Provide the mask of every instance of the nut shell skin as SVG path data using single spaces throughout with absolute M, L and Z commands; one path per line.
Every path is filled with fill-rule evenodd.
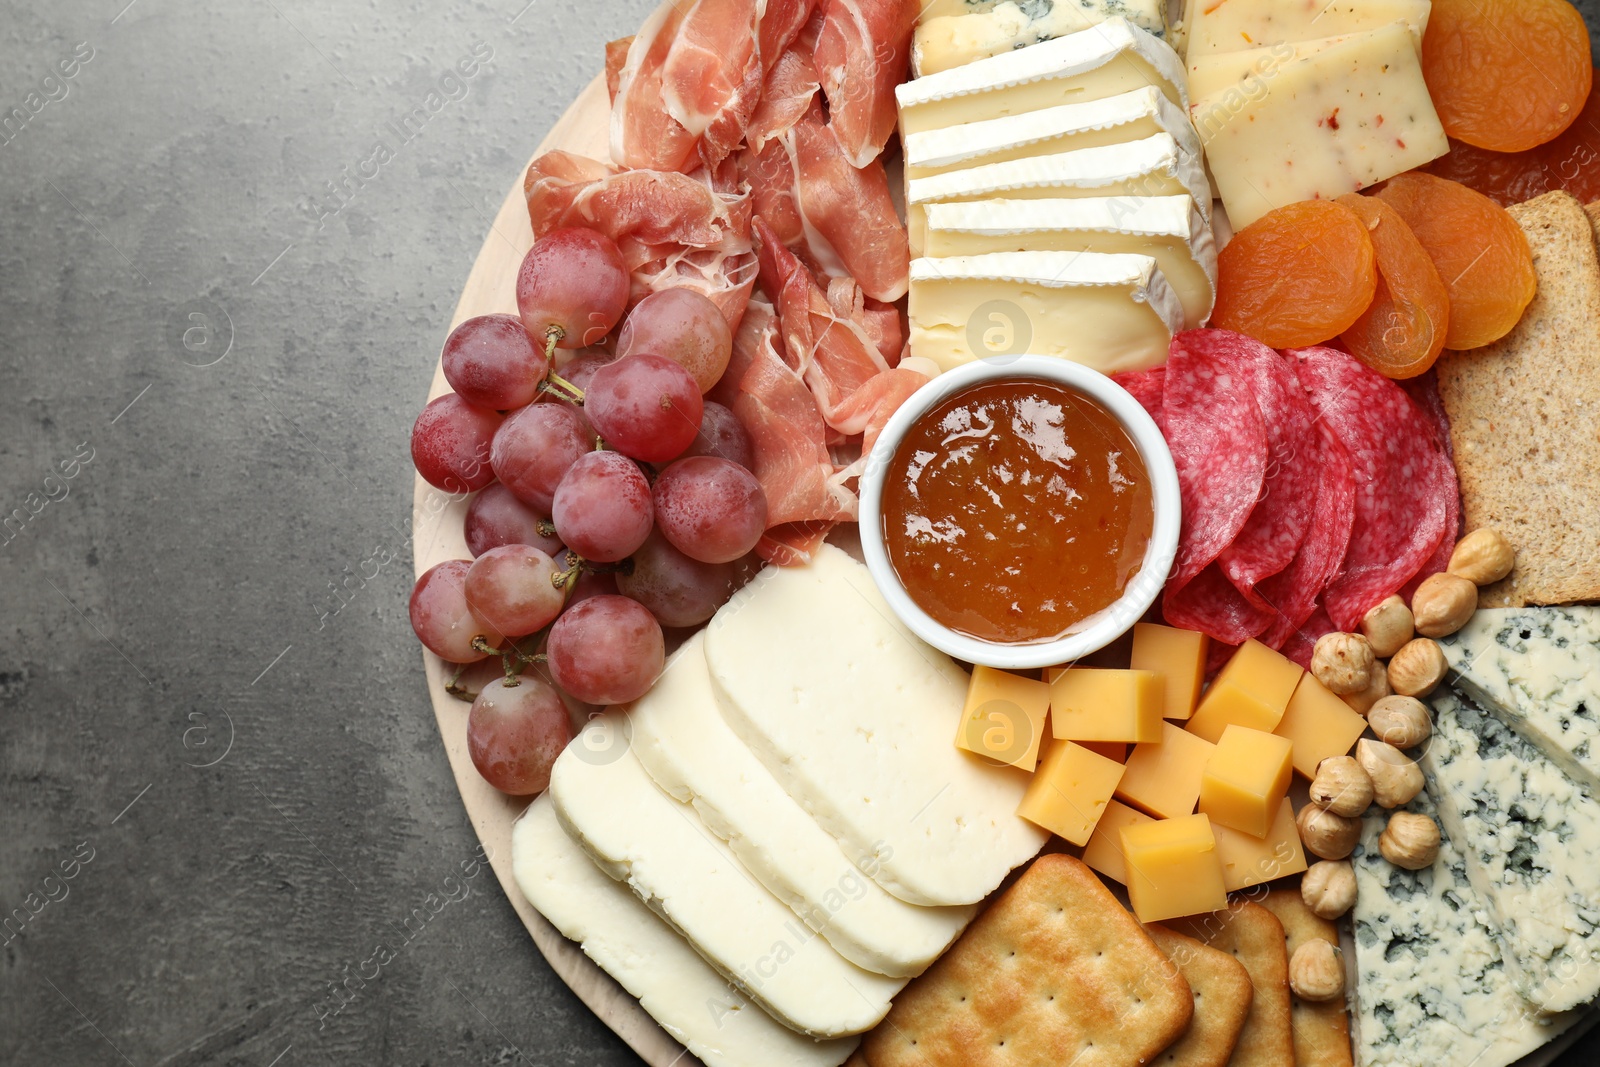
M 1401 648 L 1390 661 L 1388 667 L 1388 681 L 1393 692 L 1405 696 L 1422 697 L 1431 693 L 1443 679 L 1447 670 L 1447 664 L 1441 649 L 1433 640 L 1425 637 L 1414 639 Z
M 1365 637 L 1356 634 L 1328 633 L 1316 642 L 1311 665 L 1312 672 L 1323 685 L 1336 695 L 1344 696 L 1361 692 L 1369 687 L 1375 660 L 1373 650 Z
M 1442 572 L 1431 576 L 1422 582 L 1413 598 L 1412 609 L 1416 632 L 1427 638 L 1439 638 L 1455 633 L 1470 621 L 1477 607 L 1478 587 L 1466 578 L 1447 572 Z
M 1503 535 L 1491 528 L 1482 528 L 1471 532 L 1457 544 L 1448 566 L 1448 572 L 1480 586 L 1490 585 L 1509 576 L 1515 565 L 1515 551 Z
M 1369 611 L 1362 622 L 1362 632 L 1378 658 L 1385 659 L 1392 656 L 1415 636 L 1414 619 L 1410 608 L 1398 594 L 1390 597 Z
M 1438 825 L 1429 816 L 1408 812 L 1394 812 L 1380 839 L 1380 850 L 1385 859 L 1396 866 L 1413 871 L 1424 869 L 1432 865 L 1440 852 L 1441 836 Z

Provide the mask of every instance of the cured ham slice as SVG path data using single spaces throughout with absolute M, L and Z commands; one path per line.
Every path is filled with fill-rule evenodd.
M 897 118 L 895 88 L 906 76 L 913 30 L 920 8 L 919 0 L 822 0 L 818 8 L 821 18 L 813 56 L 830 109 L 830 126 L 842 148 L 845 158 L 855 167 L 864 167 L 880 154 L 895 129 Z
M 620 89 L 621 74 L 634 38 L 630 36 L 609 42 L 606 46 L 605 61 L 605 78 L 609 98 L 614 105 Z
M 656 9 L 633 38 L 625 60 L 617 75 L 611 119 L 610 138 L 612 160 L 625 166 L 646 169 L 676 171 L 692 170 L 698 163 L 697 150 L 699 137 L 685 128 L 664 108 L 666 64 L 679 30 L 692 9 L 691 4 L 667 0 Z
M 821 87 L 815 67 L 807 51 L 796 48 L 784 52 L 768 74 L 761 100 L 746 130 L 746 141 L 752 153 L 759 153 L 769 141 L 790 129 L 806 115 Z

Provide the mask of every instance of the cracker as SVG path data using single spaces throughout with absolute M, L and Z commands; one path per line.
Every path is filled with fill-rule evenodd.
M 1352 1067 L 1353 1061 L 1349 1017 L 1344 1001 L 1321 1003 L 1303 1001 L 1291 992 L 1291 1015 L 1296 1067 Z M 1287 950 L 1290 956 L 1306 941 L 1320 938 L 1339 945 L 1339 935 L 1337 923 L 1319 917 L 1306 906 L 1298 887 L 1273 889 L 1258 902 L 1276 915 L 1285 929 Z
M 1295 1067 L 1292 1033 L 1287 951 L 1284 927 L 1271 912 L 1257 904 L 1239 900 L 1222 912 L 1167 923 L 1171 928 L 1235 956 L 1250 974 L 1254 994 L 1249 1014 L 1231 1060 L 1232 1067 Z
M 1076 1067 L 1117 1067 L 1148 1062 L 1185 1032 L 1193 1015 L 1193 996 L 1186 982 L 1139 924 L 1082 862 L 1067 855 L 1044 855 L 972 925 L 954 947 L 897 997 L 889 1015 L 864 1041 L 862 1049 L 871 1067 L 1029 1067 L 1043 1063 L 1072 1064 Z
M 1231 955 L 1157 924 L 1148 924 L 1145 928 L 1157 945 L 1171 959 L 1191 988 L 1194 1000 L 1194 1015 L 1188 1031 L 1153 1062 L 1161 1067 L 1227 1067 L 1247 1018 L 1253 997 L 1253 989 L 1249 973 L 1241 963 Z

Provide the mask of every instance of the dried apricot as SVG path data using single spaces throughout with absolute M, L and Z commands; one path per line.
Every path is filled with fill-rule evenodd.
M 1572 124 L 1590 93 L 1593 77 L 1589 35 L 1582 15 L 1566 0 L 1434 0 L 1422 50 L 1423 73 L 1444 128 L 1450 136 L 1481 148 L 1517 153 L 1551 141 Z
M 1376 195 L 1398 212 L 1430 255 L 1450 295 L 1449 327 L 1444 346 L 1454 351 L 1481 347 L 1504 337 L 1517 323 L 1536 292 L 1537 283 L 1527 238 L 1503 207 L 1461 184 L 1413 171 L 1390 180 Z
M 1333 339 L 1351 327 L 1372 302 L 1377 283 L 1374 247 L 1365 225 L 1351 209 L 1331 200 L 1301 201 L 1272 211 L 1238 232 L 1219 255 L 1219 288 L 1211 325 L 1252 336 L 1271 347 L 1281 349 L 1307 347 Z
M 1550 191 L 1551 186 L 1546 171 L 1542 148 L 1519 153 L 1502 153 L 1480 148 L 1452 139 L 1450 152 L 1426 166 L 1426 172 L 1445 179 L 1455 181 L 1483 194 L 1503 206 L 1521 203 Z
M 1449 293 L 1426 249 L 1398 213 L 1380 199 L 1347 193 L 1336 201 L 1350 208 L 1366 224 L 1374 246 L 1379 277 L 1374 302 L 1341 337 L 1347 347 L 1359 360 L 1391 379 L 1413 378 L 1426 372 L 1437 359 L 1444 346 L 1449 323 Z

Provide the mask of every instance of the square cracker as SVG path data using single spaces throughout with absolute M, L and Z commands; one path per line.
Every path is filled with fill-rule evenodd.
M 1157 945 L 1172 961 L 1191 988 L 1194 1000 L 1194 1015 L 1187 1033 L 1152 1061 L 1159 1067 L 1227 1067 L 1247 1018 L 1253 997 L 1253 989 L 1249 973 L 1241 963 L 1231 955 L 1157 924 L 1148 924 L 1145 928 Z
M 1323 1003 L 1307 1002 L 1294 995 L 1291 989 L 1291 1013 L 1294 1049 L 1297 1067 L 1353 1067 L 1353 1058 L 1348 1011 L 1343 1000 Z M 1320 938 L 1339 945 L 1339 933 L 1337 923 L 1319 917 L 1306 906 L 1298 887 L 1273 889 L 1258 902 L 1277 916 L 1285 929 L 1287 953 L 1291 956 L 1306 941 Z
M 1077 1067 L 1117 1067 L 1148 1062 L 1185 1032 L 1194 1011 L 1190 988 L 1143 928 L 1080 860 L 1058 854 L 1043 856 L 974 923 L 949 952 L 899 994 L 887 1018 L 865 1038 L 862 1049 L 871 1067 L 1029 1067 L 1044 1063 L 1070 1063 Z
M 1233 1067 L 1296 1067 L 1292 1036 L 1286 938 L 1283 926 L 1271 912 L 1257 904 L 1238 899 L 1225 911 L 1167 923 L 1171 928 L 1222 951 L 1231 953 L 1249 972 L 1254 992 L 1250 1011 L 1230 1062 Z
M 1600 387 L 1600 260 L 1591 221 L 1578 201 L 1564 192 L 1553 192 L 1507 209 L 1525 233 L 1534 258 L 1539 290 L 1518 324 L 1502 341 L 1468 352 L 1446 352 L 1437 365 L 1440 394 L 1449 417 L 1467 530 L 1490 526 L 1504 535 L 1516 550 L 1516 568 L 1507 579 L 1481 590 L 1480 607 L 1546 605 L 1600 598 L 1600 474 L 1600 433 L 1596 432 Z

